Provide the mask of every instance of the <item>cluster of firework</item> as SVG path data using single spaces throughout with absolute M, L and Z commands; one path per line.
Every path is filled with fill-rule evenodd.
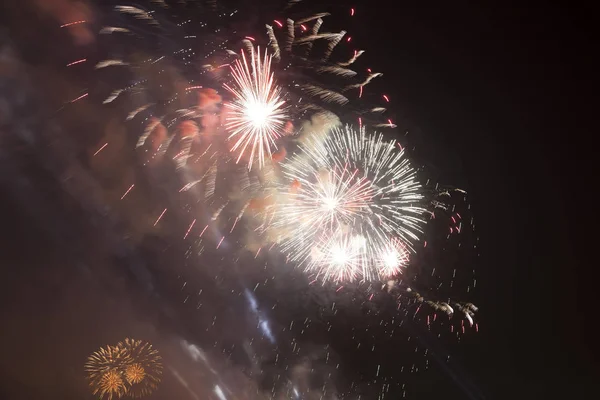
M 324 33 L 320 31 L 325 14 L 317 14 L 296 22 L 290 19 L 266 26 L 268 52 L 255 47 L 256 38 L 247 36 L 240 42 L 244 48 L 239 52 L 224 50 L 222 57 L 231 62 L 215 67 L 206 64 L 203 71 L 223 80 L 221 90 L 187 82 L 184 93 L 197 92 L 198 103 L 175 110 L 174 116 L 139 115 L 154 107 L 150 102 L 131 111 L 126 118 L 146 120 L 143 133 L 137 141 L 147 164 L 168 160 L 184 171 L 187 177 L 179 192 L 200 188 L 208 202 L 215 204 L 211 220 L 216 221 L 226 207 L 234 208 L 230 193 L 217 200 L 219 190 L 242 192 L 232 231 L 249 207 L 266 220 L 256 231 L 276 243 L 289 259 L 327 281 L 367 280 L 393 277 L 407 264 L 423 229 L 429 205 L 415 170 L 398 144 L 367 128 L 359 116 L 359 126 L 340 127 L 339 106 L 344 114 L 350 99 L 343 93 L 355 88 L 360 99 L 364 88 L 378 73 L 370 73 L 364 80 L 345 84 L 339 91 L 297 78 L 283 86 L 286 75 L 298 75 L 304 68 L 325 76 L 324 80 L 355 77 L 357 73 L 349 68 L 363 52 L 356 50 L 348 60 L 333 62 L 330 57 L 346 32 Z M 225 170 L 225 159 L 242 166 L 232 174 L 242 184 L 221 183 L 220 169 Z M 151 14 L 141 8 L 118 6 L 116 11 L 158 24 Z M 109 59 L 97 62 L 96 69 L 115 68 L 132 65 L 130 61 Z M 103 102 L 111 103 L 133 87 L 114 90 Z M 131 32 L 126 27 L 103 27 L 101 32 L 114 34 Z M 384 112 L 383 107 L 373 107 L 364 114 Z M 284 38 L 281 44 L 275 31 L 281 28 Z M 177 102 L 182 94 L 176 93 L 167 102 Z M 196 217 L 186 232 L 187 237 L 196 224 Z M 134 187 L 132 183 L 123 194 L 124 199 Z M 312 48 L 324 43 L 321 53 Z M 218 70 L 224 68 L 230 68 L 229 75 Z M 373 126 L 395 126 L 390 122 Z M 168 211 L 164 208 L 157 221 Z M 157 59 L 148 63 L 155 64 L 163 60 Z M 289 155 L 286 146 L 295 150 Z
M 247 302 L 257 323 L 256 336 L 246 341 L 256 346 L 261 335 L 267 348 L 278 347 L 273 380 L 285 381 L 288 369 L 295 364 L 303 334 L 322 325 L 330 343 L 337 342 L 336 335 L 350 335 L 351 348 L 331 346 L 338 353 L 374 352 L 375 346 L 396 348 L 396 342 L 382 343 L 380 337 L 397 339 L 414 320 L 422 326 L 407 328 L 450 332 L 455 336 L 479 330 L 475 317 L 477 307 L 457 294 L 462 286 L 468 294 L 476 282 L 456 264 L 443 248 L 460 247 L 465 235 L 469 241 L 473 225 L 464 191 L 428 182 L 428 173 L 415 162 L 387 113 L 391 96 L 376 91 L 372 82 L 383 75 L 361 65 L 364 51 L 354 48 L 346 31 L 326 32 L 328 13 L 293 14 L 294 6 L 281 11 L 266 24 L 248 27 L 242 12 L 200 2 L 168 1 L 107 6 L 92 23 L 80 18 L 62 26 L 70 32 L 83 26 L 96 31 L 97 53 L 73 55 L 65 67 L 70 75 L 88 78 L 87 87 L 71 96 L 64 114 L 81 116 L 99 132 L 84 145 L 89 155 L 89 168 L 102 189 L 99 204 L 108 204 L 116 216 L 127 222 L 125 230 L 132 243 L 157 235 L 172 248 L 163 261 L 178 278 L 175 290 L 193 321 L 221 291 L 229 296 L 237 290 Z M 93 393 L 101 397 L 145 396 L 155 390 L 163 372 L 158 354 L 149 344 L 131 340 L 101 349 L 90 357 L 85 367 Z M 190 278 L 180 265 L 189 263 L 210 270 L 205 279 Z M 252 378 L 265 375 L 264 366 L 243 344 L 254 366 Z M 290 380 L 289 396 L 306 396 L 310 389 Z M 389 381 L 381 381 L 379 364 L 372 369 L 383 388 L 402 377 L 388 375 Z M 351 325 L 335 314 L 343 308 L 342 314 L 361 314 Z M 290 313 L 302 304 L 303 316 L 296 323 Z M 392 318 L 379 317 L 380 311 L 390 306 Z M 214 329 L 217 312 L 201 333 Z M 324 365 L 332 368 L 328 343 Z
M 93 393 L 101 398 L 111 399 L 115 397 L 120 398 L 125 396 L 137 398 L 149 395 L 156 389 L 161 380 L 162 370 L 161 358 L 157 350 L 153 349 L 152 344 L 128 338 L 114 346 L 109 345 L 100 349 L 89 356 L 84 368 L 87 374 L 88 381 Z
M 180 221 L 182 239 L 195 238 L 201 249 L 241 243 L 256 258 L 262 251 L 281 252 L 289 263 L 306 270 L 312 282 L 332 282 L 340 287 L 353 283 L 383 282 L 388 288 L 402 286 L 412 299 L 453 315 L 449 300 L 434 301 L 416 294 L 401 277 L 419 250 L 428 246 L 425 237 L 428 222 L 445 213 L 452 221 L 449 235 L 460 234 L 463 222 L 453 206 L 451 193 L 466 194 L 459 189 L 441 190 L 424 183 L 400 143 L 387 138 L 376 130 L 397 127 L 385 114 L 389 96 L 381 93 L 381 105 L 365 100 L 368 83 L 383 74 L 366 69 L 365 75 L 352 69 L 364 50 L 347 49 L 346 31 L 326 32 L 322 30 L 327 13 L 275 20 L 263 26 L 261 37 L 256 29 L 240 33 L 228 24 L 238 11 L 223 12 L 210 1 L 203 21 L 186 19 L 177 24 L 183 45 L 172 48 L 162 42 L 166 26 L 159 14 L 139 6 L 117 5 L 113 9 L 119 16 L 118 23 L 101 26 L 98 36 L 120 50 L 94 63 L 96 73 L 128 77 L 125 86 L 91 88 L 70 103 L 95 98 L 124 117 L 124 123 L 133 134 L 134 140 L 116 140 L 108 134 L 91 153 L 92 165 L 108 166 L 123 152 L 115 142 L 133 142 L 145 177 L 155 191 L 148 195 L 134 177 L 128 178 L 115 197 L 120 203 L 140 199 L 151 203 L 147 229 L 160 230 L 168 217 Z M 476 307 L 458 306 L 471 324 Z M 79 68 L 90 61 L 83 59 L 70 62 L 68 68 Z M 147 49 L 148 38 L 157 38 L 158 45 Z M 177 7 L 167 2 L 157 2 L 162 9 Z

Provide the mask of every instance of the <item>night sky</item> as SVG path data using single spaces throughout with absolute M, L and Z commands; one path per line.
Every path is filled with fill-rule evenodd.
M 591 114 L 591 27 L 585 9 L 490 6 L 451 2 L 419 4 L 354 4 L 359 21 L 350 32 L 357 47 L 368 49 L 368 62 L 385 76 L 373 85 L 394 99 L 394 120 L 403 121 L 416 157 L 425 161 L 441 181 L 450 182 L 468 190 L 480 237 L 475 298 L 479 333 L 466 336 L 459 345 L 444 345 L 416 323 L 406 327 L 436 354 L 452 353 L 452 368 L 439 367 L 406 379 L 411 399 L 527 399 L 591 394 L 598 367 L 590 324 L 595 322 L 593 263 L 581 251 L 595 224 L 593 157 L 587 155 L 594 143 L 586 117 Z M 7 77 L 15 71 L 0 65 L 0 211 L 3 237 L 0 247 L 3 272 L 0 282 L 0 398 L 87 398 L 82 366 L 88 354 L 102 345 L 119 341 L 126 336 L 143 336 L 154 343 L 178 369 L 190 373 L 186 378 L 201 386 L 206 376 L 192 375 L 192 362 L 183 356 L 174 337 L 194 338 L 201 348 L 217 337 L 223 343 L 237 343 L 252 331 L 252 323 L 243 324 L 243 296 L 231 302 L 221 294 L 231 283 L 213 289 L 205 272 L 187 273 L 177 245 L 152 237 L 133 247 L 111 233 L 123 229 L 109 216 L 96 220 L 60 188 L 57 177 L 48 175 L 38 157 L 44 150 L 33 151 L 9 136 L 18 130 L 55 129 L 39 102 L 50 101 L 35 84 L 45 73 L 35 64 L 54 65 L 56 42 L 45 44 L 38 32 L 23 28 L 29 23 L 44 28 L 31 3 L 16 13 L 13 2 L 6 2 L 0 46 L 9 41 L 31 67 L 18 75 L 38 74 L 29 81 L 27 94 Z M 183 305 L 182 276 L 209 293 L 212 313 L 234 328 L 200 334 L 209 312 L 194 322 L 195 310 Z M 237 353 L 232 352 L 233 366 L 215 361 L 225 383 L 242 388 L 255 386 L 238 370 Z M 347 361 L 341 381 L 360 379 L 362 365 L 370 362 L 348 352 L 334 356 Z M 194 398 L 170 376 L 153 398 Z M 270 314 L 279 323 L 291 312 L 298 313 L 296 320 L 316 312 L 313 306 L 296 305 Z M 353 326 L 360 330 L 367 322 L 349 313 L 346 319 L 338 318 L 340 332 Z M 286 292 L 285 287 L 262 296 L 266 300 Z M 68 157 L 78 157 L 76 150 L 63 149 Z M 203 260 L 219 268 L 219 261 Z

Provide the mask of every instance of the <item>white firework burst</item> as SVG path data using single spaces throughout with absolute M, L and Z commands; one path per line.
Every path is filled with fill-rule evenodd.
M 325 280 L 341 281 L 352 280 L 361 275 L 364 259 L 362 238 L 341 232 L 328 232 L 318 239 L 311 249 L 310 259 L 307 270 L 316 273 L 318 278 Z
M 299 152 L 281 165 L 286 183 L 278 189 L 280 200 L 273 208 L 274 216 L 272 227 L 276 229 L 281 247 L 291 260 L 303 265 L 308 270 L 315 270 L 325 279 L 331 278 L 335 280 L 358 278 L 368 280 L 374 277 L 388 277 L 397 273 L 407 264 L 408 254 L 415 251 L 414 243 L 419 240 L 425 224 L 426 202 L 422 186 L 417 179 L 416 172 L 402 150 L 392 141 L 384 141 L 382 134 L 367 135 L 364 128 L 357 130 L 347 126 L 342 129 L 335 128 L 323 141 L 310 141 L 302 145 Z M 334 269 L 341 263 L 332 261 L 345 259 L 334 249 L 343 249 L 349 261 L 342 263 L 345 271 L 352 270 L 341 274 Z M 315 249 L 333 249 L 329 252 L 321 250 L 315 257 Z
M 230 151 L 238 153 L 237 162 L 245 155 L 249 156 L 248 168 L 251 169 L 256 155 L 260 169 L 264 164 L 266 158 L 271 156 L 271 149 L 276 147 L 276 139 L 280 137 L 286 119 L 286 115 L 280 87 L 275 84 L 271 67 L 271 57 L 266 51 L 261 61 L 260 47 L 255 53 L 254 48 L 250 48 L 250 60 L 248 61 L 243 50 L 241 60 L 236 60 L 231 69 L 234 82 L 233 86 L 225 85 L 226 89 L 233 95 L 233 100 L 228 104 L 229 110 L 225 125 L 229 133 L 229 139 L 235 141 Z

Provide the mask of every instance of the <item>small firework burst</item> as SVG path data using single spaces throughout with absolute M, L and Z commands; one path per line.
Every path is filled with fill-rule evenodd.
M 320 278 L 324 280 L 342 281 L 353 280 L 360 275 L 363 258 L 361 238 L 342 233 L 334 233 L 323 236 L 311 250 L 311 261 L 309 265 L 313 268 Z
M 125 372 L 124 374 L 127 381 L 130 385 L 137 384 L 142 382 L 146 376 L 145 369 L 141 364 L 137 363 L 132 363 L 125 368 Z
M 132 397 L 141 397 L 147 395 L 156 390 L 161 379 L 162 371 L 161 357 L 158 352 L 149 343 L 138 340 L 127 338 L 123 342 L 119 342 L 117 346 L 119 349 L 123 350 L 126 355 L 126 360 L 122 367 L 124 378 L 128 385 L 128 389 L 127 394 Z
M 100 378 L 98 382 L 98 388 L 97 392 L 102 397 L 106 394 L 108 399 L 112 398 L 113 394 L 117 397 L 120 397 L 128 391 L 123 380 L 121 372 L 115 368 L 108 370 L 100 375 Z
M 391 238 L 388 243 L 383 245 L 376 257 L 376 266 L 382 278 L 394 276 L 395 275 L 402 271 L 402 268 L 407 266 L 410 254 L 404 243 L 396 238 Z
M 124 349 L 113 346 L 106 346 L 105 348 L 101 348 L 93 354 L 89 356 L 84 368 L 87 374 L 88 381 L 93 393 L 101 398 L 112 399 L 113 396 L 119 398 L 126 394 L 128 389 L 123 378 L 122 365 L 127 362 L 127 355 Z
M 281 136 L 287 116 L 283 107 L 285 102 L 281 99 L 281 90 L 274 82 L 273 74 L 271 70 L 271 57 L 265 52 L 262 61 L 259 47 L 255 54 L 253 46 L 250 52 L 250 62 L 246 59 L 246 54 L 242 51 L 242 60 L 237 60 L 231 68 L 235 84 L 233 86 L 225 85 L 234 98 L 228 105 L 230 113 L 226 121 L 226 127 L 229 132 L 229 139 L 235 141 L 230 151 L 238 153 L 237 162 L 243 157 L 249 157 L 248 168 L 251 169 L 255 156 L 261 169 L 266 159 L 271 156 L 271 149 L 276 147 L 275 140 Z

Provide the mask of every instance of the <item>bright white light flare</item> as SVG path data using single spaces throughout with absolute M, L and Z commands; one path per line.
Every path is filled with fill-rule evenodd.
M 256 155 L 260 169 L 264 164 L 266 158 L 271 156 L 271 148 L 277 149 L 276 139 L 280 137 L 287 117 L 284 108 L 284 102 L 281 97 L 281 88 L 274 83 L 273 73 L 271 71 L 271 56 L 265 52 L 262 61 L 259 47 L 256 52 L 251 47 L 250 58 L 248 62 L 245 52 L 242 52 L 242 59 L 235 62 L 231 67 L 234 84 L 224 86 L 233 96 L 233 100 L 228 105 L 229 113 L 226 119 L 225 127 L 229 133 L 229 139 L 234 141 L 231 151 L 238 153 L 237 162 L 245 155 L 249 156 L 248 168 L 251 169 Z

